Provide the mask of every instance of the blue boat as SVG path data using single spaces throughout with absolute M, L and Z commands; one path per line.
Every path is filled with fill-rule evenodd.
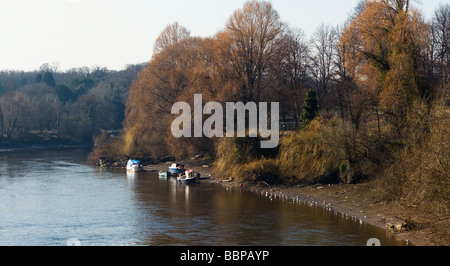
M 198 182 L 200 175 L 200 174 L 195 172 L 192 170 L 187 170 L 189 171 L 185 171 L 185 175 L 179 176 L 177 177 L 177 181 L 184 184 L 194 184 Z
M 127 163 L 127 171 L 130 172 L 140 172 L 144 169 L 140 161 L 138 160 L 130 159 Z
M 185 166 L 181 164 L 179 164 L 173 163 L 169 168 L 169 172 L 172 174 L 176 175 L 183 174 L 185 170 Z
M 186 176 L 180 176 L 182 177 L 177 177 L 178 182 L 182 183 L 183 184 L 194 184 L 198 181 L 196 179 L 191 177 L 192 178 L 186 178 Z

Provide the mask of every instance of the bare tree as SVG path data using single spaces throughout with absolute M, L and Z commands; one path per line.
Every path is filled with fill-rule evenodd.
M 180 23 L 176 22 L 172 24 L 167 26 L 161 33 L 157 39 L 155 43 L 154 49 L 154 53 L 160 53 L 161 51 L 174 44 L 187 39 L 190 37 L 190 31 L 184 27 L 178 24 Z
M 245 4 L 243 8 L 236 11 L 230 18 L 226 25 L 226 30 L 231 41 L 230 51 L 232 64 L 236 73 L 240 77 L 242 84 L 242 97 L 244 101 L 258 101 L 262 89 L 265 85 L 263 79 L 266 73 L 270 59 L 274 56 L 277 43 L 285 29 L 285 25 L 281 22 L 277 11 L 273 9 L 271 4 L 267 2 L 251 1 Z
M 280 89 L 279 93 L 287 100 L 287 106 L 292 108 L 294 121 L 297 122 L 301 111 L 301 98 L 305 93 L 306 89 L 307 75 L 309 64 L 309 50 L 305 36 L 301 29 L 288 29 L 281 39 L 278 45 L 278 57 L 273 66 L 272 70 L 275 74 L 280 85 Z
M 1 103 L 1 96 L 0 98 L 0 138 L 3 137 L 4 133 L 4 123 L 3 119 L 4 121 L 3 115 Z
M 8 138 L 22 134 L 26 132 L 30 125 L 30 109 L 31 105 L 30 100 L 26 95 L 20 92 L 11 92 L 6 95 L 0 98 L 0 107 L 2 110 L 4 134 Z
M 434 53 L 435 71 L 441 87 L 442 91 L 448 90 L 450 81 L 449 77 L 450 59 L 450 4 L 441 4 L 436 10 L 431 24 L 432 40 L 432 44 L 430 45 L 434 47 L 433 55 Z
M 319 106 L 321 106 L 324 99 L 327 94 L 330 90 L 330 85 L 334 71 L 334 58 L 336 54 L 336 44 L 338 41 L 338 36 L 337 32 L 333 27 L 329 25 L 321 24 L 314 34 L 311 41 L 312 49 L 312 55 L 311 59 L 312 63 L 312 73 L 316 83 L 317 91 L 317 95 L 319 102 Z

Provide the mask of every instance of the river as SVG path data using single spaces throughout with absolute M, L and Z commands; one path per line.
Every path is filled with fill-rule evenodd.
M 207 182 L 194 185 L 179 184 L 174 180 L 161 180 L 154 171 L 128 175 L 125 170 L 100 169 L 86 164 L 89 150 L 84 148 L 15 150 L 0 152 L 0 246 L 63 246 L 74 239 L 83 246 L 171 246 L 176 245 L 199 246 L 312 246 L 364 246 L 370 238 L 378 238 L 383 245 L 404 245 L 405 243 L 383 230 L 329 211 L 323 208 L 277 198 L 271 200 L 263 195 L 239 188 L 227 188 Z

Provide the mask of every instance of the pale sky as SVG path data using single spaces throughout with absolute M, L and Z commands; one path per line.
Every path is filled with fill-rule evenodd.
M 45 63 L 58 63 L 61 70 L 84 66 L 101 66 L 113 70 L 123 69 L 126 65 L 147 62 L 151 59 L 154 42 L 160 33 L 167 25 L 177 21 L 191 31 L 191 35 L 205 37 L 212 36 L 225 27 L 225 23 L 235 10 L 241 8 L 247 0 L 93 0 L 0 0 L 0 70 L 35 70 Z M 321 23 L 336 25 L 344 23 L 359 0 L 272 0 L 273 7 L 278 11 L 282 20 L 291 26 L 303 29 L 308 38 Z M 449 0 L 423 0 L 416 4 L 428 18 L 437 7 L 440 3 L 447 3 Z

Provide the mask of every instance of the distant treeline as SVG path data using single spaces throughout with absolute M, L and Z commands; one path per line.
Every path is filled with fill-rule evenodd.
M 0 145 L 17 144 L 59 142 L 76 143 L 92 141 L 93 136 L 98 135 L 103 130 L 117 130 L 122 128 L 122 122 L 124 118 L 124 110 L 128 92 L 133 80 L 146 64 L 127 66 L 125 70 L 119 71 L 113 71 L 100 67 L 85 67 L 72 69 L 64 72 L 58 71 L 57 66 L 48 64 L 44 64 L 39 70 L 30 72 L 18 71 L 0 71 Z

